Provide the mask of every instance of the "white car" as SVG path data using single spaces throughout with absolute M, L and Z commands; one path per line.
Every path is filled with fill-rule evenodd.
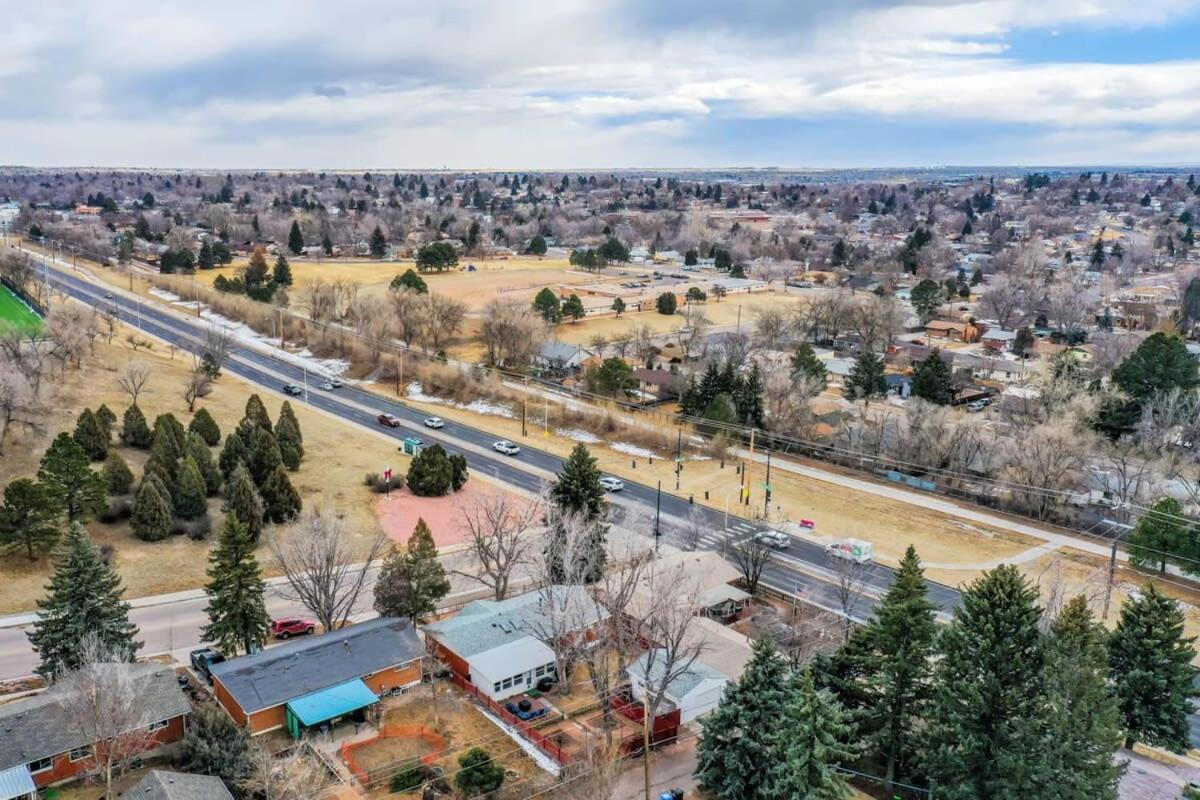
M 507 440 L 502 440 L 494 443 L 492 448 L 496 451 L 506 455 L 513 456 L 519 454 L 520 450 L 519 446 L 512 442 Z
M 758 531 L 753 537 L 755 542 L 777 549 L 786 549 L 790 544 L 790 538 L 786 535 L 777 531 L 767 530 L 769 531 Z
M 427 427 L 433 429 L 440 429 L 444 427 L 444 420 L 438 417 L 428 417 L 423 420 L 423 424 Z
M 610 492 L 620 492 L 624 487 L 624 482 L 617 478 L 610 476 L 604 476 L 599 479 L 599 484 L 606 490 Z

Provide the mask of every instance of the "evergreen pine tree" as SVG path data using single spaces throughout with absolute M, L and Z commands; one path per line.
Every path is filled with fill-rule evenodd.
M 767 796 L 775 798 L 810 798 L 814 800 L 844 800 L 852 795 L 845 778 L 837 771 L 837 767 L 854 759 L 856 754 L 850 745 L 853 727 L 846 721 L 844 712 L 832 695 L 815 687 L 811 670 L 806 668 L 796 680 L 783 715 L 774 729 L 778 738 L 773 759 L 765 763 L 766 777 L 763 789 Z
M 184 768 L 190 773 L 202 775 L 214 775 L 222 779 L 229 786 L 239 785 L 249 773 L 249 734 L 247 730 L 238 726 L 217 703 L 202 704 L 191 714 L 181 746 Z
M 939 348 L 933 348 L 926 359 L 920 363 L 914 371 L 912 382 L 912 394 L 931 403 L 944 406 L 952 403 L 954 394 L 951 370 L 941 357 Z
M 850 373 L 845 382 L 843 391 L 846 398 L 852 401 L 863 400 L 868 403 L 872 397 L 880 397 L 886 394 L 886 385 L 883 360 L 870 350 L 864 349 L 856 358 Z
M 1172 556 L 1190 555 L 1193 526 L 1186 522 L 1181 504 L 1173 498 L 1165 497 L 1154 503 L 1140 518 L 1128 538 L 1130 561 L 1137 566 L 1156 569 L 1161 573 L 1165 573 L 1167 565 L 1173 560 Z M 1185 558 L 1180 566 L 1191 571 L 1195 569 L 1195 563 Z
M 150 449 L 150 456 L 157 459 L 174 476 L 176 468 L 176 463 L 183 453 L 181 442 L 176 438 L 173 429 L 161 415 L 155 422 Z
M 141 449 L 147 449 L 151 443 L 152 435 L 144 415 L 136 403 L 125 410 L 123 417 L 121 439 L 129 446 Z
M 604 569 L 606 560 L 606 541 L 608 526 L 603 521 L 606 510 L 604 491 L 599 482 L 601 476 L 596 460 L 582 442 L 574 447 L 549 491 L 549 497 L 561 516 L 578 515 L 590 528 L 590 540 L 585 547 L 580 547 L 576 557 L 581 560 L 570 569 L 574 578 L 588 582 L 598 580 Z M 568 566 L 560 562 L 564 551 L 563 540 L 566 534 L 561 524 L 556 522 L 552 527 L 548 546 L 551 557 L 550 575 L 555 582 L 566 582 Z
M 62 432 L 53 441 L 42 458 L 37 478 L 52 492 L 70 520 L 85 520 L 103 508 L 106 500 L 106 488 L 102 477 L 91 468 L 89 457 L 69 433 Z
M 90 640 L 123 659 L 132 661 L 141 643 L 135 640 L 137 629 L 128 619 L 129 605 L 121 600 L 122 586 L 117 574 L 103 561 L 99 550 L 79 523 L 71 525 L 59 549 L 46 597 L 37 602 L 37 617 L 28 636 L 41 661 L 37 673 L 47 679 L 80 666 L 85 644 Z
M 134 476 L 126 461 L 115 448 L 110 450 L 103 466 L 103 474 L 109 495 L 116 496 L 128 494 L 132 488 Z
M 381 258 L 387 253 L 387 244 L 386 239 L 380 227 L 377 225 L 371 233 L 369 241 L 369 247 L 372 257 Z
M 292 471 L 299 469 L 303 454 L 303 447 L 298 425 L 293 414 L 281 412 L 275 427 L 275 437 L 283 464 Z M 284 408 L 286 412 L 291 412 L 290 406 L 285 401 Z
M 264 594 L 265 587 L 259 564 L 253 552 L 253 544 L 245 526 L 232 514 L 228 514 L 218 541 L 210 554 L 207 574 L 210 579 L 204 590 L 209 599 L 206 609 L 210 622 L 202 631 L 202 641 L 215 643 L 223 653 L 248 652 L 265 644 L 269 630 L 270 620 L 265 607 Z
M 438 602 L 449 592 L 450 586 L 428 526 L 420 517 L 405 549 L 395 546 L 384 561 L 374 591 L 374 608 L 381 616 L 404 617 L 416 623 L 424 616 L 436 610 Z
M 1046 747 L 1051 772 L 1048 784 L 1056 800 L 1116 800 L 1118 782 L 1124 769 L 1113 759 L 1122 742 L 1120 712 L 1107 684 L 1108 634 L 1103 625 L 1094 620 L 1084 597 L 1080 595 L 1068 603 L 1051 625 L 1047 662 L 1047 680 L 1051 711 L 1051 725 Z
M 153 427 L 154 434 L 157 434 L 161 429 L 170 435 L 174 445 L 176 452 L 182 455 L 186 442 L 186 429 L 172 413 L 164 413 L 156 417 Z
M 273 270 L 273 282 L 278 286 L 288 287 L 293 285 L 293 277 L 290 265 L 285 256 L 281 253 L 277 257 Z
M 215 259 L 210 242 L 206 239 L 202 243 L 197 256 L 197 264 L 200 269 L 212 269 L 215 265 Z
M 103 429 L 107 441 L 111 441 L 116 421 L 116 416 L 106 404 L 101 404 L 96 411 L 95 414 L 97 420 Z
M 827 370 L 825 364 L 816 355 L 811 345 L 806 341 L 802 341 L 797 347 L 791 358 L 792 377 L 795 379 L 804 376 L 817 381 L 822 391 L 827 383 Z
M 224 505 L 225 512 L 235 516 L 245 528 L 252 542 L 257 543 L 260 537 L 264 520 L 264 509 L 261 497 L 245 465 L 239 463 L 226 481 L 226 501 Z
M 444 449 L 438 443 L 423 448 L 412 460 L 406 474 L 406 485 L 414 495 L 425 497 L 445 496 L 453 490 L 454 469 Z
M 26 478 L 19 478 L 10 482 L 4 489 L 3 497 L 4 502 L 0 509 L 0 546 L 10 549 L 22 550 L 31 562 L 41 553 L 51 550 L 61 537 L 62 508 L 55 493 L 42 483 Z
M 743 425 L 759 428 L 764 428 L 763 384 L 762 377 L 757 362 L 753 362 L 749 371 L 744 379 L 740 381 L 735 391 L 734 399 L 738 417 Z
M 181 460 L 179 468 L 173 496 L 173 502 L 175 513 L 183 519 L 194 519 L 205 514 L 207 510 L 206 498 L 207 494 L 207 487 L 199 467 L 190 455 Z
M 1190 664 L 1196 653 L 1194 646 L 1195 638 L 1184 636 L 1184 615 L 1178 603 L 1160 592 L 1155 584 L 1149 583 L 1139 596 L 1126 600 L 1109 644 L 1109 664 L 1113 688 L 1123 718 L 1128 747 L 1139 741 L 1183 753 L 1189 746 L 1188 718 L 1196 670 Z
M 220 489 L 222 481 L 222 475 L 209 447 L 198 433 L 189 433 L 186 448 L 186 455 L 194 460 L 204 481 L 206 496 L 216 496 Z
M 299 422 L 296 416 L 293 408 L 288 400 L 284 400 L 281 407 L 279 417 L 279 422 L 287 421 L 295 431 L 297 441 L 302 444 L 303 442 L 303 437 Z
M 154 475 L 148 479 L 143 481 L 136 496 L 130 521 L 132 532 L 140 539 L 151 542 L 163 540 L 169 535 L 172 521 L 172 502 L 161 487 L 161 481 Z
M 220 441 L 221 435 L 219 426 L 206 408 L 200 408 L 193 417 L 188 427 L 189 432 L 198 434 L 203 440 L 205 444 L 211 447 L 216 446 Z
M 288 247 L 294 255 L 302 255 L 304 246 L 304 240 L 297 220 L 293 220 L 289 233 L 288 240 Z
M 256 428 L 253 432 L 249 447 L 248 468 L 257 485 L 261 487 L 276 468 L 282 464 L 282 460 L 279 448 L 274 435 L 270 432 L 262 428 Z
M 237 466 L 246 464 L 249 456 L 244 440 L 236 432 L 226 436 L 218 461 L 219 468 L 224 479 L 227 483 Z
M 264 516 L 273 522 L 278 523 L 288 522 L 296 516 L 302 509 L 302 503 L 299 495 L 292 485 L 283 464 L 278 464 L 270 474 L 263 485 L 261 493 L 264 507 Z
M 243 421 L 248 420 L 252 422 L 257 426 L 271 433 L 273 427 L 270 417 L 260 397 L 256 394 L 252 394 L 246 403 Z
M 1044 653 L 1036 588 L 1013 565 L 1004 565 L 985 573 L 963 593 L 962 603 L 940 638 L 942 657 L 935 669 L 935 691 L 928 722 L 927 769 L 938 797 L 947 800 L 993 800 L 1038 796 L 1047 777 L 1043 753 L 1044 731 L 1047 717 L 1044 681 Z
M 738 681 L 727 684 L 719 706 L 701 720 L 702 733 L 697 749 L 696 778 L 720 800 L 778 800 L 766 786 L 767 768 L 777 756 L 779 723 L 785 714 L 791 690 L 790 668 L 767 638 L 753 641 L 751 658 Z
M 885 778 L 890 783 L 898 777 L 914 776 L 918 751 L 917 733 L 932 692 L 930 669 L 936 633 L 936 606 L 928 599 L 923 570 L 915 549 L 909 545 L 893 582 L 877 607 L 863 634 L 870 647 L 862 662 L 866 672 L 861 681 L 864 693 L 860 729 L 885 767 Z
M 78 417 L 73 436 L 75 440 L 92 461 L 99 461 L 104 459 L 107 454 L 109 443 L 108 436 L 103 426 L 91 410 L 85 408 Z

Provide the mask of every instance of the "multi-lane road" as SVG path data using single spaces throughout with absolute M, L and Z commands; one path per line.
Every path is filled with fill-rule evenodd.
M 561 469 L 562 458 L 522 442 L 519 456 L 504 456 L 490 449 L 497 437 L 475 427 L 450 421 L 436 431 L 423 427 L 424 412 L 350 384 L 333 392 L 316 389 L 322 378 L 270 348 L 243 343 L 231 353 L 224 369 L 268 391 L 279 393 L 285 383 L 307 386 L 305 394 L 290 400 L 311 405 L 348 423 L 363 426 L 400 442 L 410 435 L 442 443 L 448 450 L 464 454 L 472 471 L 529 492 L 539 492 Z M 96 282 L 46 260 L 46 280 L 57 290 L 92 307 L 115 310 L 123 323 L 189 352 L 202 350 L 211 322 L 176 308 L 166 308 Z M 613 498 L 617 519 L 636 514 L 639 525 L 652 530 L 659 515 L 664 535 L 679 529 L 693 508 L 700 508 L 706 527 L 699 546 L 717 550 L 733 539 L 751 536 L 766 528 L 732 514 L 727 517 L 723 512 L 690 503 L 689 498 L 625 479 L 625 489 Z M 774 552 L 763 573 L 762 584 L 836 612 L 842 605 L 837 579 L 821 544 L 792 537 L 789 545 Z M 168 633 L 174 650 L 197 642 L 199 622 L 193 600 L 187 605 L 171 609 L 169 603 L 134 608 L 134 622 L 153 625 L 160 635 Z M 29 671 L 35 657 L 14 652 L 28 648 L 10 639 L 21 631 L 18 627 L 0 628 L 0 678 Z M 894 571 L 872 563 L 858 575 L 864 595 L 855 616 L 868 614 L 872 597 L 881 594 L 891 583 Z M 946 612 L 958 605 L 959 593 L 950 587 L 929 582 L 930 598 Z M 380 427 L 377 416 L 389 412 L 402 422 L 398 428 Z M 336 452 L 311 457 L 337 459 Z

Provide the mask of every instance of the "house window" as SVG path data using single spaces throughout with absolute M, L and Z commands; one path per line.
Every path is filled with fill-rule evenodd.
M 91 756 L 91 746 L 77 747 L 69 752 L 69 758 L 71 762 L 77 762 L 85 759 Z
M 501 682 L 497 682 L 492 685 L 494 686 L 493 687 L 494 693 L 497 693 L 501 691 Z
M 540 677 L 544 675 L 546 667 L 544 666 L 538 666 L 535 671 L 535 676 Z
M 54 761 L 53 757 L 46 757 L 33 762 L 29 762 L 27 766 L 30 772 L 34 774 L 47 771 L 53 768 Z
M 155 732 L 167 728 L 169 724 L 170 720 L 164 720 L 157 722 L 153 723 L 148 726 L 147 731 L 151 732 Z

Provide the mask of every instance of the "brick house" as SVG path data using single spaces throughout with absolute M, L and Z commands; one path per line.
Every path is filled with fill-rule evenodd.
M 297 738 L 308 728 L 334 724 L 343 717 L 359 717 L 364 709 L 378 701 L 380 696 L 405 691 L 420 683 L 424 646 L 408 621 L 394 618 L 379 618 L 318 636 L 295 639 L 275 647 L 220 663 L 212 667 L 214 696 L 238 725 L 248 727 L 252 736 L 285 727 Z
M 70 705 L 71 698 L 53 688 L 37 695 L 0 706 L 0 775 L 9 786 L 31 785 L 40 788 L 68 781 L 88 772 L 94 765 L 94 754 L 105 744 L 90 740 L 76 725 L 63 707 Z M 127 671 L 137 686 L 137 693 L 150 738 L 145 750 L 146 755 L 153 755 L 183 738 L 186 717 L 191 711 L 191 706 L 179 688 L 174 670 L 161 664 L 105 664 L 110 669 Z

